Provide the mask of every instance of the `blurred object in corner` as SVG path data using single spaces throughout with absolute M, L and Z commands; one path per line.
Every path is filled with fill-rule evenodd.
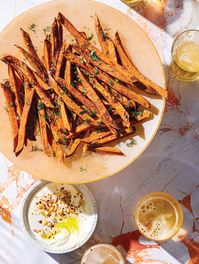
M 167 2 L 167 0 L 122 0 L 122 2 L 123 2 L 133 9 L 138 13 L 156 25 L 161 28 L 165 28 L 166 24 L 165 9 Z

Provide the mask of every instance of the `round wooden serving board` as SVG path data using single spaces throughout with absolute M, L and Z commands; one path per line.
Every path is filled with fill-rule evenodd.
M 84 31 L 89 35 L 95 33 L 93 17 L 95 13 L 99 16 L 102 26 L 109 29 L 109 33 L 112 37 L 117 29 L 120 33 L 123 43 L 138 69 L 149 78 L 161 86 L 165 88 L 165 77 L 163 68 L 158 54 L 150 39 L 146 34 L 133 20 L 117 10 L 97 2 L 85 0 L 60 0 L 50 2 L 29 10 L 18 17 L 7 26 L 0 34 L 0 55 L 11 54 L 20 57 L 14 44 L 18 44 L 22 45 L 22 40 L 20 32 L 20 26 L 29 32 L 34 43 L 41 55 L 45 35 L 43 29 L 51 25 L 55 16 L 56 16 L 60 10 L 79 30 Z M 72 157 L 67 159 L 64 164 L 60 163 L 56 159 L 50 158 L 43 152 L 37 151 L 32 152 L 30 147 L 25 147 L 22 153 L 16 158 L 12 151 L 12 141 L 10 125 L 7 112 L 5 110 L 5 104 L 2 91 L 0 88 L 0 151 L 6 155 L 14 164 L 31 174 L 36 179 L 42 179 L 55 182 L 76 183 L 87 183 L 105 178 L 115 174 L 126 167 L 139 157 L 150 143 L 155 135 L 159 126 L 164 112 L 165 100 L 158 98 L 149 98 L 150 102 L 156 109 L 156 113 L 152 119 L 137 127 L 136 135 L 131 136 L 120 141 L 117 146 L 127 155 L 122 157 L 107 155 L 103 155 L 92 153 L 82 154 L 81 150 Z M 7 66 L 0 62 L 0 80 L 7 78 Z M 136 140 L 136 146 L 128 147 L 126 143 L 133 138 Z M 36 24 L 36 34 L 29 29 L 31 24 Z M 95 35 L 94 41 L 98 42 Z

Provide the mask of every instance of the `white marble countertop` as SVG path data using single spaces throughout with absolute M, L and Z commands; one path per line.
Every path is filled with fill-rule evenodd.
M 30 264 L 38 263 L 43 264 L 61 263 L 72 264 L 79 263 L 83 252 L 91 245 L 100 242 L 112 243 L 120 248 L 125 255 L 127 250 L 130 263 L 140 264 L 147 263 L 156 264 L 163 263 L 167 264 L 182 263 L 199 264 L 199 258 L 199 154 L 199 103 L 199 92 L 198 83 L 182 83 L 171 79 L 168 70 L 170 59 L 170 51 L 173 38 L 177 33 L 189 28 L 199 28 L 199 0 L 162 0 L 160 6 L 155 9 L 149 7 L 145 10 L 141 10 L 141 15 L 127 7 L 118 0 L 102 0 L 100 1 L 126 11 L 127 15 L 131 16 L 150 36 L 158 50 L 164 64 L 168 79 L 169 99 L 167 103 L 165 114 L 160 128 L 154 140 L 141 157 L 126 169 L 115 176 L 99 182 L 88 184 L 97 200 L 99 208 L 99 221 L 94 234 L 88 243 L 80 249 L 69 254 L 59 255 L 48 254 L 35 247 L 22 232 L 20 225 L 19 212 L 20 202 L 26 192 L 34 182 L 30 175 L 21 171 L 12 164 L 0 153 L 0 263 L 13 264 L 25 263 Z M 165 191 L 173 195 L 181 202 L 184 212 L 184 223 L 180 232 L 172 239 L 158 246 L 153 242 L 148 242 L 142 238 L 133 225 L 132 214 L 135 205 L 139 198 L 150 191 Z M 48 1 L 44 0 L 0 0 L 0 30 L 17 15 L 32 7 Z

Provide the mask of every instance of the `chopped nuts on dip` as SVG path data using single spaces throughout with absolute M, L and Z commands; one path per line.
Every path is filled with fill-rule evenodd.
M 35 194 L 30 202 L 28 210 L 28 217 L 29 227 L 31 231 L 31 236 L 38 241 L 40 245 L 44 250 L 52 252 L 69 252 L 79 247 L 87 241 L 94 229 L 97 218 L 96 214 L 95 201 L 86 187 L 81 185 L 77 187 L 72 185 L 51 183 L 49 183 L 42 186 Z

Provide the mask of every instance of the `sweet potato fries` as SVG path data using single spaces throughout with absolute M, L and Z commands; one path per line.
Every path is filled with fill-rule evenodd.
M 113 146 L 117 140 L 134 133 L 138 122 L 143 122 L 153 115 L 150 111 L 150 102 L 138 92 L 140 86 L 136 84 L 141 82 L 145 92 L 166 98 L 168 92 L 141 74 L 129 57 L 123 45 L 118 32 L 116 32 L 114 41 L 103 29 L 97 16 L 95 20 L 96 35 L 101 46 L 101 51 L 92 42 L 93 35 L 89 37 L 83 32 L 78 31 L 75 27 L 63 14 L 59 13 L 52 23 L 50 34 L 44 39 L 43 50 L 43 56 L 40 58 L 28 32 L 21 28 L 21 33 L 24 45 L 15 45 L 20 55 L 20 59 L 11 55 L 4 56 L 0 59 L 8 65 L 8 80 L 1 84 L 12 131 L 13 151 L 17 157 L 29 141 L 40 137 L 43 147 L 43 151 L 50 157 L 54 156 L 61 162 L 75 153 L 78 147 L 83 146 L 83 151 L 92 151 L 100 154 L 123 155 L 122 151 Z M 67 43 L 63 34 L 65 29 L 75 40 L 71 43 Z M 30 127 L 32 125 L 33 137 L 28 136 Z

